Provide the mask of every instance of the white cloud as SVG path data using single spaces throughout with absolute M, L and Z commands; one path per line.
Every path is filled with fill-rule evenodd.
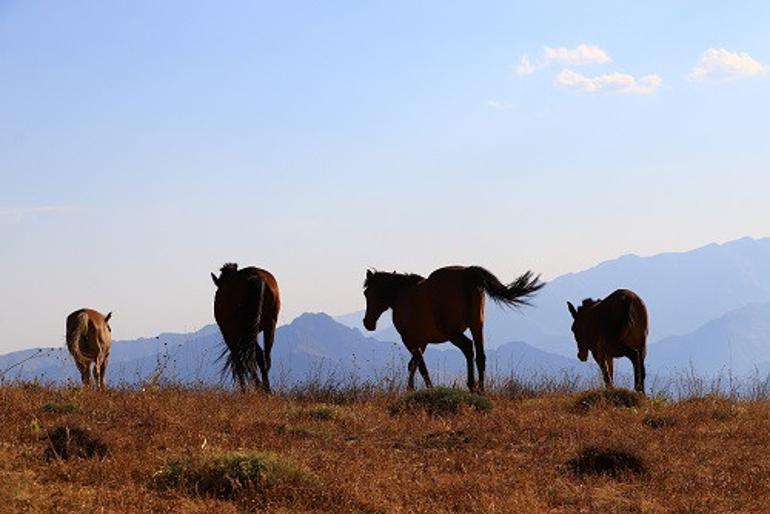
M 556 83 L 564 87 L 579 89 L 587 93 L 602 93 L 606 92 L 626 94 L 650 94 L 657 90 L 663 80 L 658 74 L 652 74 L 637 78 L 629 74 L 615 72 L 591 77 L 586 76 L 569 69 L 563 69 L 556 77 Z
M 491 99 L 486 102 L 487 107 L 494 109 L 501 110 L 505 110 L 510 109 L 514 106 L 512 104 L 507 102 Z
M 516 72 L 520 75 L 528 75 L 533 73 L 539 69 L 554 63 L 565 64 L 575 66 L 594 64 L 602 64 L 612 62 L 610 57 L 600 46 L 583 43 L 574 48 L 557 47 L 557 48 L 546 46 L 543 49 L 543 55 L 539 62 L 533 64 L 527 55 L 522 56 L 519 63 L 516 67 Z
M 519 64 L 516 68 L 516 72 L 520 75 L 528 75 L 534 73 L 538 67 L 534 65 L 529 61 L 529 57 L 525 54 L 521 59 Z
M 544 47 L 544 58 L 546 63 L 557 63 L 573 65 L 573 66 L 591 64 L 602 64 L 611 62 L 612 60 L 608 54 L 602 49 L 596 45 L 580 44 L 575 49 L 559 47 L 561 48 Z
M 698 62 L 689 75 L 692 80 L 708 82 L 721 82 L 752 77 L 770 72 L 770 67 L 758 61 L 745 52 L 739 53 L 729 51 L 723 48 L 717 49 L 709 47 L 700 57 Z

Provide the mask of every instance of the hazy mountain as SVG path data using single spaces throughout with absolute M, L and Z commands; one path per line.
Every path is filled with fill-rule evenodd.
M 650 342 L 677 335 L 687 334 L 730 311 L 755 303 L 770 302 L 770 238 L 758 239 L 746 238 L 723 244 L 711 244 L 685 253 L 666 253 L 649 257 L 630 255 L 606 262 L 585 271 L 563 275 L 551 281 L 535 298 L 532 306 L 516 311 L 501 308 L 489 301 L 485 331 L 488 346 L 496 346 L 510 340 L 521 340 L 543 350 L 569 356 L 575 354 L 575 345 L 570 332 L 571 319 L 566 307 L 567 300 L 576 303 L 586 297 L 602 298 L 618 288 L 633 289 L 644 299 L 650 312 Z M 374 337 L 391 340 L 396 337 L 387 312 L 381 319 Z M 361 328 L 362 312 L 337 318 L 342 322 Z M 504 281 L 513 277 L 500 276 Z
M 665 373 L 673 371 L 691 368 L 704 375 L 730 372 L 741 377 L 758 373 L 764 376 L 770 369 L 770 303 L 754 304 L 730 312 L 704 325 L 690 334 L 666 338 L 652 348 L 648 358 L 649 365 Z
M 404 378 L 409 356 L 401 343 L 390 343 L 363 336 L 359 331 L 336 322 L 329 315 L 306 313 L 278 329 L 273 354 L 272 380 L 277 385 L 291 385 L 309 378 L 324 380 L 346 380 L 354 376 L 363 380 L 390 376 Z M 156 373 L 165 379 L 183 382 L 220 383 L 220 364 L 217 359 L 224 347 L 216 326 L 209 326 L 191 334 L 165 334 L 156 338 L 114 343 L 108 375 L 108 382 L 132 384 L 147 382 Z M 566 371 L 573 374 L 594 373 L 584 367 L 578 368 L 575 360 L 543 352 L 524 343 L 508 343 L 488 353 L 488 370 L 507 377 L 512 373 L 524 377 L 549 375 L 554 376 Z M 74 364 L 64 348 L 49 348 L 21 351 L 0 357 L 0 371 L 6 380 L 39 378 L 45 381 L 79 381 Z M 465 381 L 465 360 L 460 351 L 450 344 L 430 346 L 425 358 L 435 381 L 450 380 L 459 376 Z

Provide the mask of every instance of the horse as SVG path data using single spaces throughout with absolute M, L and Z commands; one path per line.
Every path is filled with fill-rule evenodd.
M 486 361 L 483 330 L 486 292 L 495 302 L 512 307 L 529 305 L 529 299 L 545 285 L 529 271 L 523 274 L 507 286 L 483 267 L 448 266 L 435 270 L 426 278 L 419 275 L 381 272 L 374 270 L 367 270 L 364 286 L 364 294 L 367 304 L 363 324 L 367 330 L 374 331 L 379 318 L 388 308 L 392 309 L 393 323 L 411 356 L 408 366 L 409 371 L 407 388 L 413 391 L 415 371 L 419 369 L 426 387 L 433 387 L 423 356 L 427 344 L 450 342 L 459 348 L 465 356 L 467 365 L 467 387 L 472 390 L 476 389 L 473 363 L 475 346 L 476 362 L 479 378 L 478 389 L 484 391 L 485 367 Z M 465 335 L 466 328 L 470 330 L 472 340 Z
M 222 373 L 229 371 L 242 390 L 246 390 L 246 385 L 250 381 L 257 387 L 263 387 L 265 391 L 270 392 L 270 385 L 268 374 L 271 367 L 271 354 L 280 307 L 280 294 L 278 284 L 274 276 L 266 270 L 254 267 L 239 268 L 236 263 L 228 263 L 222 266 L 219 278 L 212 272 L 211 277 L 217 288 L 214 303 L 214 315 L 226 344 L 220 358 L 225 360 Z M 264 351 L 258 346 L 258 333 L 263 331 Z M 258 369 L 261 374 L 261 382 L 257 373 Z
M 92 373 L 98 389 L 105 389 L 105 378 L 111 345 L 111 329 L 109 322 L 112 316 L 111 312 L 105 316 L 93 309 L 85 308 L 72 312 L 66 319 L 66 345 L 80 373 L 84 387 L 91 387 Z
M 648 314 L 646 306 L 639 296 L 630 290 L 619 289 L 603 300 L 585 299 L 577 309 L 568 301 L 568 308 L 573 318 L 572 330 L 578 346 L 578 358 L 583 362 L 587 361 L 589 350 L 601 369 L 606 388 L 613 388 L 613 358 L 626 357 L 633 362 L 635 390 L 644 393 L 646 345 L 648 330 Z

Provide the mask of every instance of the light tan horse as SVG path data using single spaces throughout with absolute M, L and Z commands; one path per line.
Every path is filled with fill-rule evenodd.
M 105 316 L 95 310 L 84 308 L 71 313 L 67 318 L 66 326 L 67 330 L 66 340 L 68 349 L 74 360 L 81 374 L 82 382 L 85 387 L 90 387 L 92 376 L 98 388 L 103 389 L 105 385 L 105 378 L 111 344 L 111 328 L 109 324 L 112 315 L 111 311 Z
M 646 345 L 648 330 L 648 314 L 646 306 L 639 296 L 630 290 L 621 289 L 614 292 L 603 300 L 586 299 L 578 309 L 568 301 L 568 308 L 573 318 L 572 330 L 578 346 L 578 358 L 585 363 L 590 351 L 601 370 L 605 384 L 608 388 L 613 387 L 613 358 L 625 357 L 631 360 L 634 368 L 635 382 L 635 390 L 644 393 Z

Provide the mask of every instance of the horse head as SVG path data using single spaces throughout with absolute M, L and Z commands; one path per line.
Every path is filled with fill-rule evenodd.
M 589 352 L 595 345 L 595 328 L 586 315 L 587 311 L 599 302 L 598 300 L 586 299 L 578 309 L 571 302 L 567 302 L 569 311 L 573 319 L 571 330 L 572 331 L 578 346 L 578 359 L 583 362 L 587 361 Z

